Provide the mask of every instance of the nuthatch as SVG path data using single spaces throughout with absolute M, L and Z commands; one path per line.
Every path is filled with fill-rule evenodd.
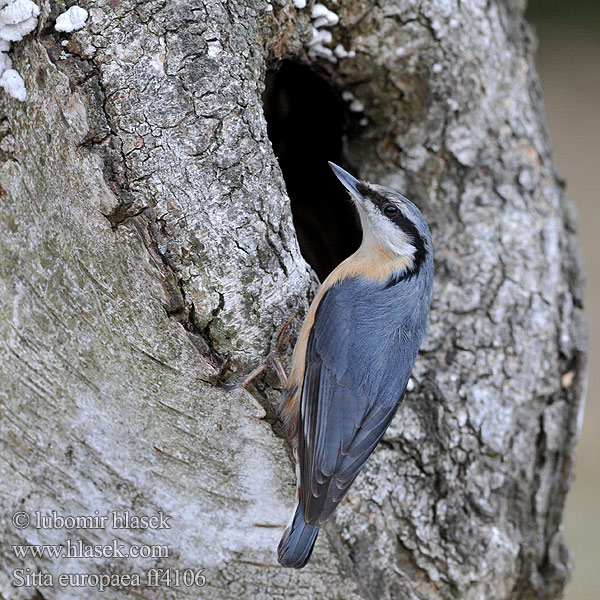
M 335 174 L 348 191 L 359 214 L 363 233 L 362 244 L 356 252 L 344 261 L 327 277 L 313 300 L 295 346 L 291 373 L 282 395 L 282 410 L 288 436 L 297 461 L 298 499 L 294 513 L 278 547 L 279 563 L 287 567 L 302 568 L 309 559 L 320 528 L 336 508 L 388 427 L 403 397 L 424 334 L 432 294 L 433 272 L 433 250 L 431 234 L 423 215 L 413 203 L 391 189 L 359 181 L 337 165 L 329 163 Z

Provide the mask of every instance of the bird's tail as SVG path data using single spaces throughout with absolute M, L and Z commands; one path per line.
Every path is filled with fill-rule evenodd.
M 301 502 L 298 502 L 291 522 L 286 529 L 278 546 L 278 559 L 280 564 L 285 567 L 291 567 L 299 569 L 305 566 L 312 552 L 320 527 L 316 526 L 311 526 L 306 523 L 304 517 L 304 511 Z

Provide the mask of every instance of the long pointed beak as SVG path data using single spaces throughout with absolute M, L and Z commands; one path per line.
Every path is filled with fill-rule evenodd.
M 336 176 L 353 197 L 357 199 L 363 200 L 364 198 L 363 194 L 361 194 L 357 187 L 360 182 L 354 177 L 349 173 L 337 165 L 329 161 L 327 162 L 331 168 Z

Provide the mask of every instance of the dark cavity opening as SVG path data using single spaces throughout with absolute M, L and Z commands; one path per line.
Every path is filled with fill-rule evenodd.
M 284 61 L 278 69 L 267 74 L 263 103 L 268 127 L 268 134 L 279 162 L 290 198 L 294 224 L 303 256 L 316 272 L 321 281 L 345 258 L 357 249 L 361 240 L 361 229 L 357 216 L 346 191 L 333 174 L 328 164 L 328 160 L 344 166 L 342 155 L 342 142 L 345 131 L 345 112 L 342 100 L 323 79 L 304 66 Z

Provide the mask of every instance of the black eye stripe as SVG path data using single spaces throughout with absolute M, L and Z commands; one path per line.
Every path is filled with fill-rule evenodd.
M 372 189 L 363 183 L 361 181 L 357 186 L 357 190 L 364 196 L 373 202 L 378 209 L 383 212 L 387 206 L 395 206 L 384 195 Z M 401 214 L 399 208 L 397 214 Z
M 424 240 L 413 223 L 398 209 L 397 213 L 393 216 L 385 215 L 406 233 L 411 239 L 412 244 L 415 248 L 413 273 L 417 271 L 421 264 L 424 260 L 427 253 Z M 364 197 L 369 199 L 384 214 L 385 206 L 391 206 L 390 201 L 382 194 L 360 181 L 357 185 L 357 189 Z

